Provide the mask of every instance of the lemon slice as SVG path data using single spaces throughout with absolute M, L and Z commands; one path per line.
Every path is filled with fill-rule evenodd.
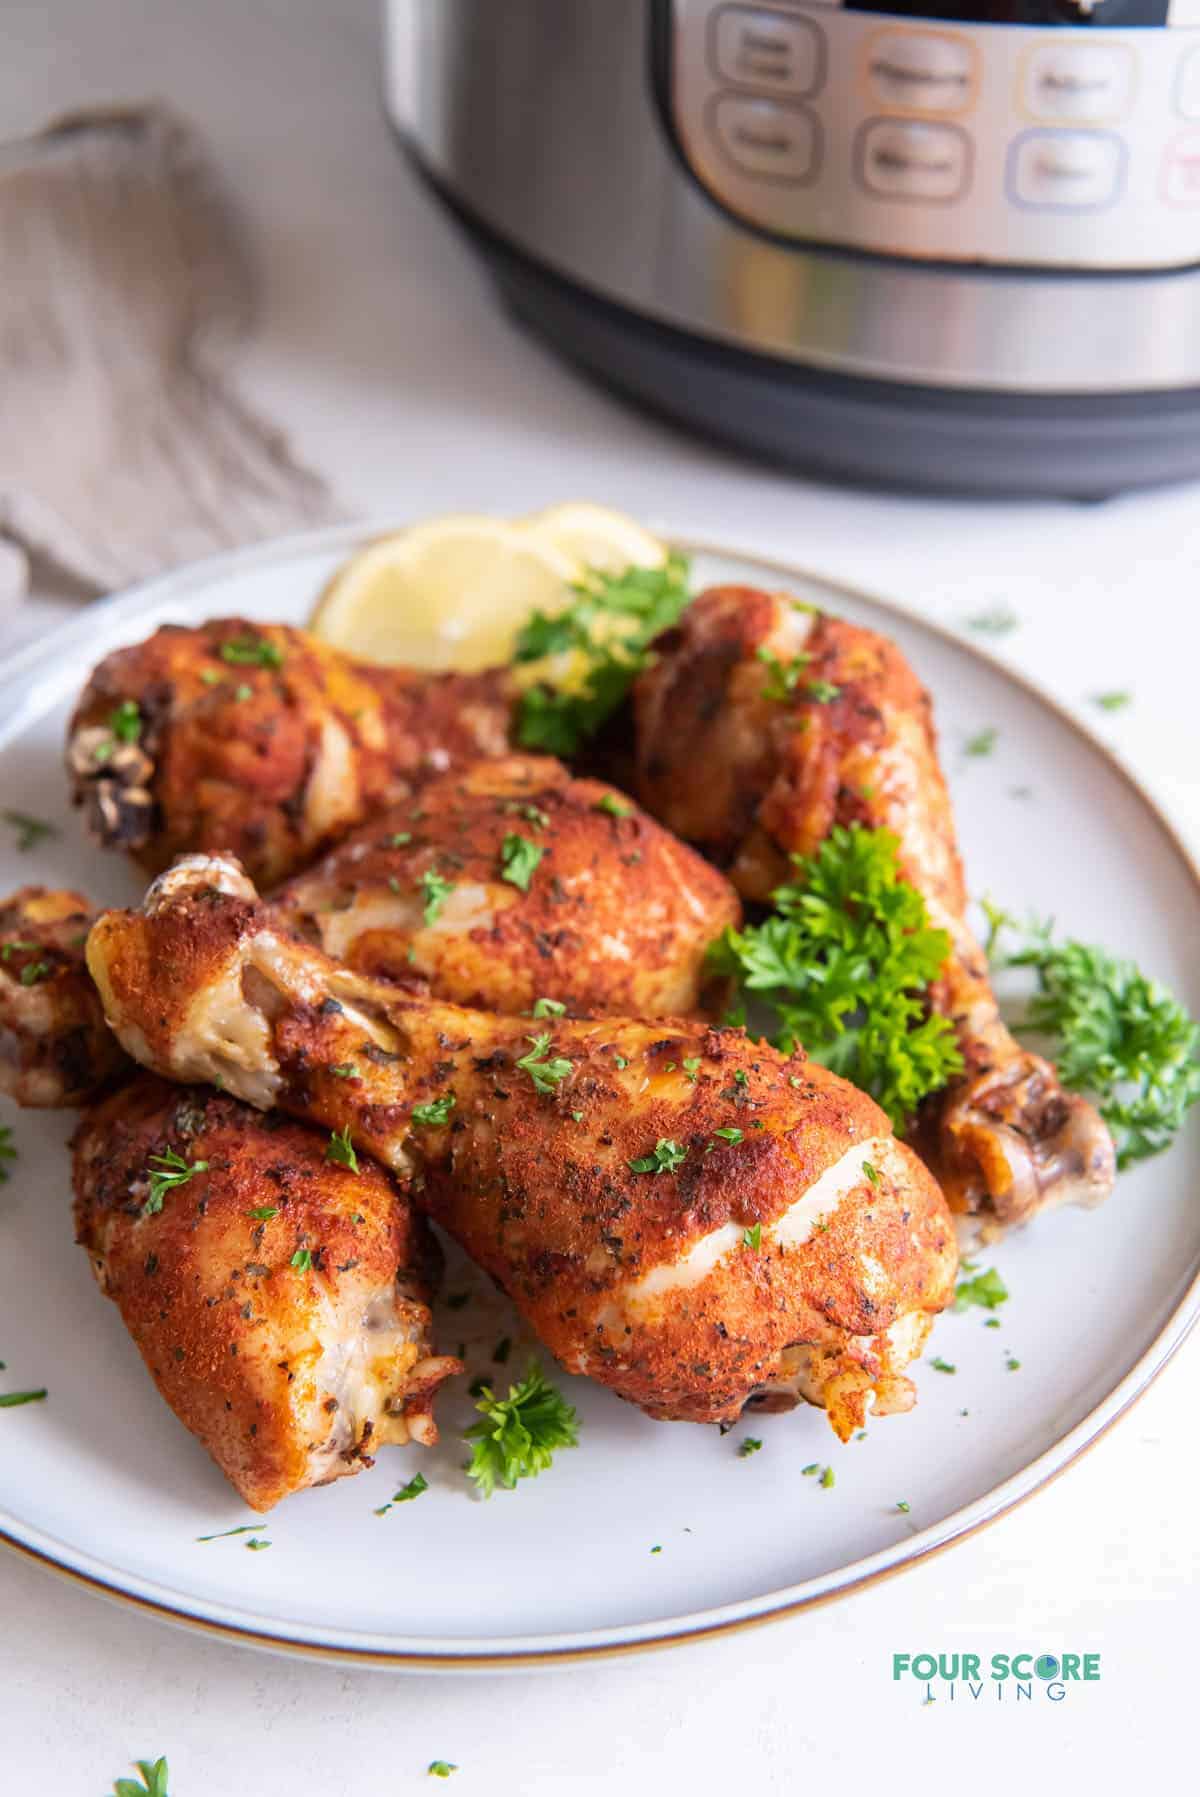
M 362 660 L 439 670 L 475 671 L 510 661 L 517 633 L 535 610 L 554 614 L 571 603 L 570 584 L 580 578 L 584 566 L 568 550 L 519 526 L 484 515 L 448 515 L 377 540 L 355 555 L 332 579 L 317 603 L 308 626 L 317 637 Z
M 547 509 L 523 520 L 521 527 L 536 542 L 567 554 L 577 561 L 606 573 L 619 573 L 632 566 L 661 567 L 667 559 L 668 548 L 633 519 L 621 513 L 587 502 L 572 502 Z

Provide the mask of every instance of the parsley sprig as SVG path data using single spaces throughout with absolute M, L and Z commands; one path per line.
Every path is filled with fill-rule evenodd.
M 566 674 L 559 680 L 552 670 L 522 696 L 516 732 L 521 745 L 569 757 L 604 724 L 622 702 L 635 676 L 648 663 L 648 646 L 658 634 L 677 622 L 688 602 L 688 562 L 674 554 L 659 568 L 629 567 L 618 575 L 592 569 L 573 588 L 575 602 L 556 616 L 537 612 L 516 638 L 515 661 L 525 664 L 555 657 L 566 657 Z
M 658 1174 L 675 1171 L 687 1158 L 687 1148 L 670 1138 L 659 1138 L 651 1152 L 644 1156 L 631 1159 L 627 1163 L 631 1171 L 637 1174 Z
M 1009 914 L 987 905 L 989 923 L 988 952 L 995 968 L 1029 968 L 1038 983 L 1016 1028 L 1047 1040 L 1064 1085 L 1093 1097 L 1113 1136 L 1121 1169 L 1159 1153 L 1170 1145 L 1200 1093 L 1200 1026 L 1173 995 L 1130 961 L 1078 940 L 1054 941 L 1052 922 L 1033 922 L 1020 932 L 1015 953 L 1002 950 L 1003 937 L 1020 928 Z
M 482 1419 L 466 1431 L 466 1439 L 473 1443 L 467 1472 L 484 1498 L 491 1496 L 497 1485 L 512 1490 L 520 1478 L 533 1477 L 549 1467 L 558 1448 L 577 1446 L 579 1421 L 576 1411 L 546 1379 L 535 1362 L 522 1382 L 510 1387 L 507 1398 L 499 1399 L 489 1385 L 482 1385 L 475 1405 Z
M 532 1045 L 528 1053 L 516 1061 L 516 1067 L 529 1075 L 538 1093 L 545 1094 L 553 1092 L 561 1082 L 571 1074 L 574 1064 L 570 1059 L 550 1056 L 551 1036 L 547 1031 L 526 1038 Z
M 150 1215 L 162 1211 L 165 1195 L 168 1191 L 187 1183 L 197 1174 L 208 1171 L 209 1163 L 203 1159 L 190 1162 L 169 1146 L 161 1155 L 151 1155 L 148 1160 L 149 1175 L 148 1195 L 142 1207 L 142 1215 Z
M 795 879 L 772 894 L 775 914 L 742 930 L 728 928 L 709 954 L 714 971 L 736 976 L 742 998 L 752 995 L 770 1005 L 778 1017 L 777 1045 L 789 1052 L 801 1043 L 811 1056 L 870 1093 L 901 1129 L 923 1098 L 961 1070 L 962 1063 L 951 1021 L 929 1010 L 928 990 L 951 950 L 947 932 L 930 927 L 923 897 L 899 875 L 897 838 L 889 831 L 857 825 L 836 828 L 811 857 L 794 857 Z

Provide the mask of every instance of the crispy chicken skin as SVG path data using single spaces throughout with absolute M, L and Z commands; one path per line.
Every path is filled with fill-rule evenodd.
M 57 1108 L 81 1103 L 104 1087 L 129 1063 L 105 1022 L 100 999 L 85 965 L 84 944 L 94 915 L 87 901 L 76 892 L 27 885 L 0 902 L 0 1091 L 27 1108 Z
M 711 854 L 746 898 L 763 901 L 790 874 L 790 856 L 811 853 L 836 824 L 889 828 L 899 839 L 902 871 L 925 897 L 931 921 L 950 933 L 953 946 L 933 1001 L 955 1021 L 966 1066 L 963 1076 L 927 1103 L 915 1138 L 957 1211 L 981 1213 L 988 1228 L 1017 1223 L 1058 1202 L 1098 1203 L 1113 1187 L 1115 1164 L 1110 1134 L 1091 1104 L 1062 1088 L 1052 1064 L 1018 1045 L 1000 1017 L 983 952 L 965 921 L 967 897 L 948 793 L 940 766 L 929 696 L 894 643 L 868 630 L 818 613 L 785 595 L 731 586 L 702 594 L 656 646 L 656 660 L 634 687 L 639 797 L 655 817 Z M 769 657 L 792 668 L 798 655 L 808 658 L 790 696 L 770 698 Z
M 547 1020 L 548 1043 L 530 1048 L 536 1026 L 409 995 L 342 968 L 315 949 L 281 937 L 235 864 L 192 858 L 156 881 L 141 912 L 106 912 L 92 929 L 87 955 L 110 1021 L 131 1054 L 170 1078 L 219 1080 L 253 1104 L 278 1107 L 340 1130 L 409 1181 L 414 1201 L 445 1226 L 503 1287 L 557 1358 L 663 1419 L 731 1422 L 748 1403 L 822 1402 L 842 1439 L 867 1415 L 909 1408 L 915 1392 L 902 1371 L 953 1294 L 957 1248 L 941 1190 L 871 1101 L 832 1073 L 696 1021 Z M 637 1171 L 629 1164 L 667 1155 L 665 1171 Z M 529 1059 L 555 1065 L 540 1081 Z
M 324 1158 L 328 1135 L 283 1117 L 266 1118 L 233 1098 L 140 1075 L 87 1113 L 73 1141 L 76 1229 L 101 1290 L 114 1300 L 162 1396 L 251 1508 L 262 1512 L 295 1491 L 359 1471 L 381 1444 L 437 1440 L 431 1405 L 435 1389 L 461 1362 L 433 1355 L 427 1294 L 433 1249 L 427 1232 L 383 1169 L 363 1158 L 357 1174 Z M 171 1150 L 197 1171 L 165 1192 L 160 1210 L 147 1207 L 151 1157 Z M 306 1249 L 312 1266 L 296 1266 L 293 1256 Z
M 565 1002 L 575 1015 L 694 1012 L 701 1002 L 706 948 L 741 912 L 735 892 L 721 874 L 607 785 L 578 777 L 550 758 L 510 754 L 443 776 L 424 787 L 416 804 L 394 809 L 353 834 L 310 872 L 297 876 L 270 901 L 279 926 L 317 944 L 343 965 L 469 1006 L 510 1014 L 529 1013 L 538 997 Z M 431 903 L 424 881 L 446 881 L 451 889 Z M 515 853 L 516 880 L 505 878 L 505 865 Z
M 110 654 L 95 668 L 70 724 L 66 758 L 74 797 L 102 845 L 127 848 L 150 871 L 162 870 L 179 852 L 221 850 L 236 854 L 264 885 L 278 882 L 381 807 L 403 802 L 429 774 L 507 747 L 512 700 L 505 671 L 471 675 L 415 673 L 354 662 L 298 629 L 233 618 L 193 628 L 165 624 L 145 642 Z M 113 727 L 128 700 L 139 710 Z

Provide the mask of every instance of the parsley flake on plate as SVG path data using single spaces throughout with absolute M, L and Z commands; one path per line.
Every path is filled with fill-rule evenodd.
M 481 1419 L 466 1431 L 466 1438 L 472 1445 L 468 1474 L 483 1497 L 490 1497 L 498 1485 L 511 1491 L 521 1478 L 536 1476 L 550 1466 L 557 1449 L 578 1445 L 578 1415 L 557 1389 L 548 1383 L 537 1364 L 532 1364 L 524 1380 L 509 1389 L 507 1398 L 499 1399 L 488 1384 L 481 1385 L 476 1404 Z
M 948 933 L 930 926 L 924 898 L 899 874 L 897 838 L 890 831 L 857 825 L 835 828 L 812 856 L 794 857 L 795 877 L 771 895 L 775 911 L 759 924 L 727 929 L 710 952 L 710 965 L 715 973 L 736 976 L 742 997 L 764 1001 L 777 1015 L 776 1046 L 789 1053 L 801 1042 L 810 1055 L 873 1096 L 899 1130 L 924 1098 L 961 1070 L 962 1060 L 951 1021 L 929 1010 L 928 991 L 952 949 Z
M 1132 695 L 1128 691 L 1116 690 L 1097 693 L 1092 696 L 1093 702 L 1098 708 L 1108 712 L 1113 712 L 1124 709 L 1132 703 Z
M 45 840 L 55 837 L 59 834 L 58 827 L 27 813 L 11 809 L 2 809 L 0 813 L 0 819 L 15 832 L 17 837 L 16 845 L 18 852 L 28 852 Z
M 998 730 L 994 727 L 987 727 L 966 740 L 964 744 L 964 751 L 967 756 L 975 758 L 986 757 L 992 753 L 998 739 Z
M 442 1778 L 447 1778 L 458 1769 L 458 1764 L 444 1760 L 438 1759 L 430 1762 L 427 1771 L 427 1775 Z
M 118 1778 L 113 1785 L 114 1797 L 169 1797 L 167 1784 L 168 1774 L 168 1764 L 165 1757 L 159 1757 L 156 1761 L 140 1760 L 135 1762 L 141 1779 Z
M 975 1305 L 991 1311 L 1007 1301 L 1010 1294 L 1003 1280 L 994 1267 L 977 1274 L 972 1263 L 964 1262 L 962 1270 L 970 1276 L 957 1284 L 954 1305 L 955 1311 L 961 1311 Z
M 669 1138 L 660 1138 L 651 1152 L 645 1156 L 629 1160 L 627 1164 L 634 1174 L 657 1174 L 674 1171 L 687 1159 L 687 1149 Z
M 945 1374 L 955 1374 L 957 1370 L 956 1366 L 948 1362 L 941 1356 L 936 1356 L 931 1359 L 930 1364 L 933 1369 Z
M 740 1443 L 737 1452 L 739 1458 L 746 1458 L 761 1450 L 763 1443 L 761 1439 L 747 1436 Z
M 48 1394 L 46 1387 L 37 1389 L 0 1394 L 0 1408 L 18 1407 L 30 1403 L 45 1400 Z
M 375 1510 L 375 1515 L 383 1515 L 389 1512 L 395 1505 L 415 1500 L 420 1495 L 429 1489 L 428 1482 L 422 1473 L 418 1472 L 402 1487 L 394 1495 L 390 1501 Z

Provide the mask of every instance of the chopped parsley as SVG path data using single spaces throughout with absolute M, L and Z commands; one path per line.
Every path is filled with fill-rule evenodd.
M 429 1489 L 428 1482 L 422 1473 L 418 1472 L 413 1478 L 397 1491 L 389 1502 L 375 1510 L 375 1515 L 384 1515 L 397 1504 L 412 1501 Z
M 248 1210 L 245 1215 L 253 1220 L 262 1221 L 270 1220 L 279 1214 L 279 1206 L 265 1205 Z
M 266 1550 L 272 1545 L 269 1540 L 257 1537 L 252 1537 L 245 1542 L 244 1546 L 249 1551 L 256 1552 Z
M 948 1362 L 940 1356 L 936 1356 L 929 1362 L 933 1369 L 945 1374 L 955 1374 L 957 1370 L 956 1366 Z
M 753 1251 L 758 1251 L 761 1246 L 762 1224 L 759 1222 L 744 1228 L 742 1239 L 742 1246 Z
M 739 1458 L 746 1458 L 761 1450 L 763 1443 L 761 1439 L 747 1436 L 740 1443 L 737 1452 Z
M 456 1102 L 456 1095 L 452 1092 L 448 1092 L 433 1100 L 414 1106 L 412 1113 L 413 1122 L 419 1125 L 442 1126 L 448 1123 Z
M 991 1312 L 1007 1301 L 1010 1295 L 1002 1278 L 993 1267 L 979 1274 L 972 1263 L 964 1261 L 962 1271 L 972 1276 L 960 1281 L 956 1288 L 954 1307 L 957 1312 L 976 1305 Z
M 822 1489 L 832 1489 L 835 1483 L 835 1476 L 832 1466 L 826 1465 L 821 1474 L 818 1483 Z
M 864 1161 L 862 1165 L 862 1171 L 869 1183 L 873 1186 L 878 1187 L 881 1182 L 881 1177 L 877 1169 L 874 1164 L 868 1161 Z
M 1016 614 L 1008 605 L 994 605 L 989 610 L 973 615 L 966 620 L 967 627 L 978 634 L 997 637 L 1009 634 L 1018 627 L 1019 620 Z
M 0 819 L 17 834 L 16 848 L 20 852 L 28 852 L 43 841 L 55 837 L 59 834 L 57 827 L 32 815 L 11 809 L 2 809 L 0 813 Z
M 928 992 L 951 951 L 949 934 L 931 927 L 923 897 L 898 871 L 898 841 L 890 831 L 857 825 L 835 828 L 811 857 L 794 857 L 795 878 L 772 894 L 775 911 L 761 923 L 725 931 L 709 953 L 713 971 L 737 976 L 742 995 L 764 999 L 778 1015 L 776 1045 L 789 1054 L 801 1042 L 811 1056 L 872 1095 L 900 1130 L 929 1092 L 939 1089 L 963 1066 L 951 1020 L 930 1011 Z
M 529 838 L 510 832 L 505 835 L 501 849 L 501 878 L 514 886 L 523 893 L 528 893 L 533 874 L 544 857 L 545 850 Z
M 738 1127 L 724 1127 L 713 1131 L 714 1137 L 732 1145 L 736 1145 L 744 1141 L 744 1132 Z
M 1125 708 L 1132 703 L 1132 695 L 1129 691 L 1117 690 L 1093 694 L 1093 703 L 1099 708 L 1108 712 L 1114 712 Z
M 761 696 L 770 701 L 784 702 L 791 697 L 811 660 L 811 655 L 801 653 L 785 663 L 765 645 L 757 649 L 757 658 L 768 670 L 768 678 L 761 691 Z
M 11 1126 L 0 1125 L 0 1183 L 4 1183 L 9 1178 L 11 1165 L 17 1158 L 17 1150 L 14 1143 Z
M 535 1000 L 532 1011 L 532 1015 L 535 1020 L 542 1019 L 548 1016 L 558 1017 L 564 1015 L 567 1007 L 564 1002 L 548 998 L 540 997 Z
M 1048 1041 L 1062 1083 L 1093 1098 L 1113 1136 L 1121 1169 L 1168 1148 L 1200 1094 L 1200 1026 L 1173 995 L 1132 963 L 1078 940 L 1054 941 L 1051 923 L 1032 923 L 1023 933 L 1015 953 L 1001 950 L 1002 936 L 1016 926 L 1008 915 L 990 906 L 987 951 L 996 969 L 1027 968 L 1036 974 L 1037 986 L 1017 1027 Z
M 537 1364 L 532 1364 L 524 1380 L 509 1388 L 507 1399 L 498 1398 L 489 1385 L 482 1384 L 476 1403 L 481 1419 L 466 1432 L 466 1439 L 473 1444 L 467 1472 L 483 1497 L 490 1497 L 498 1485 L 511 1491 L 521 1478 L 535 1476 L 549 1467 L 557 1449 L 578 1445 L 578 1414 L 557 1389 L 548 1383 Z
M 454 883 L 447 880 L 434 869 L 429 869 L 421 877 L 420 885 L 424 904 L 424 921 L 427 926 L 433 924 L 440 913 L 446 899 L 454 887 Z
M 404 831 L 394 833 L 390 836 L 388 846 L 398 848 L 411 844 L 413 837 L 412 832 Z
M 24 987 L 29 987 L 50 976 L 52 970 L 50 965 L 47 961 L 28 962 L 21 970 L 19 976 L 19 983 Z
M 817 1474 L 820 1470 L 819 1463 L 811 1463 L 802 1468 L 802 1476 L 808 1476 Z
M 1006 1370 L 1012 1372 L 1020 1369 L 1022 1363 L 1017 1359 L 1010 1355 L 1006 1361 Z
M 39 1389 L 0 1394 L 0 1408 L 18 1407 L 30 1403 L 45 1400 L 48 1394 L 46 1387 Z
M 326 1161 L 346 1167 L 356 1175 L 359 1171 L 358 1159 L 350 1135 L 349 1126 L 339 1132 L 332 1132 L 324 1157 Z
M 444 1760 L 438 1759 L 430 1762 L 427 1771 L 427 1775 L 442 1778 L 447 1778 L 454 1772 L 458 1770 L 458 1764 Z
M 124 699 L 110 714 L 108 724 L 110 729 L 119 741 L 128 744 L 136 743 L 139 737 L 142 723 L 140 711 L 137 702 L 131 699 Z
M 686 1160 L 688 1150 L 672 1139 L 660 1138 L 651 1152 L 645 1156 L 628 1160 L 627 1164 L 634 1174 L 657 1174 L 674 1171 Z
M 283 664 L 283 652 L 277 645 L 263 638 L 247 634 L 220 645 L 217 652 L 222 660 L 231 665 L 255 666 L 278 670 Z
M 690 1083 L 695 1083 L 702 1063 L 700 1057 L 688 1057 L 683 1060 L 682 1065 L 685 1077 Z
M 312 1251 L 306 1247 L 296 1249 L 291 1258 L 289 1263 L 294 1269 L 304 1272 L 311 1270 L 313 1263 Z
M 327 1070 L 331 1075 L 340 1079 L 348 1079 L 356 1076 L 357 1070 L 353 1062 L 342 1063 L 330 1065 Z
M 540 680 L 523 694 L 516 719 L 519 745 L 569 757 L 604 724 L 621 703 L 639 671 L 649 663 L 648 646 L 659 633 L 677 622 L 688 602 L 688 562 L 673 554 L 660 569 L 631 567 L 616 575 L 591 569 L 572 588 L 575 598 L 566 610 L 553 616 L 536 612 L 518 635 L 515 652 L 516 663 L 549 662 Z M 552 665 L 560 657 L 562 673 Z
M 841 688 L 837 685 L 824 680 L 818 679 L 807 684 L 803 694 L 804 698 L 814 703 L 823 704 L 831 703 L 841 695 Z
M 896 1509 L 901 1512 L 906 1514 L 910 1512 L 911 1506 L 908 1501 L 901 1500 L 896 1502 Z
M 988 727 L 967 739 L 964 745 L 964 753 L 970 757 L 986 757 L 992 753 L 998 739 L 998 730 L 994 727 Z
M 616 818 L 622 818 L 630 815 L 632 811 L 632 806 L 618 797 L 614 792 L 606 794 L 594 804 L 593 809 Z
M 195 1538 L 198 1543 L 205 1543 L 246 1534 L 254 1534 L 259 1527 L 264 1526 L 259 1523 L 238 1526 L 218 1533 Z
M 207 1160 L 188 1161 L 171 1148 L 167 1148 L 162 1154 L 149 1156 L 149 1192 L 142 1208 L 143 1216 L 161 1212 L 166 1192 L 187 1183 L 197 1174 L 208 1171 L 209 1164 Z
M 549 1094 L 573 1072 L 573 1062 L 562 1057 L 551 1058 L 549 1053 L 551 1040 L 548 1032 L 525 1038 L 532 1044 L 528 1053 L 516 1061 L 516 1067 L 529 1075 L 538 1093 Z
M 154 1761 L 142 1760 L 135 1762 L 141 1779 L 118 1778 L 112 1787 L 116 1797 L 169 1797 L 167 1785 L 168 1773 L 168 1763 L 164 1756 Z

